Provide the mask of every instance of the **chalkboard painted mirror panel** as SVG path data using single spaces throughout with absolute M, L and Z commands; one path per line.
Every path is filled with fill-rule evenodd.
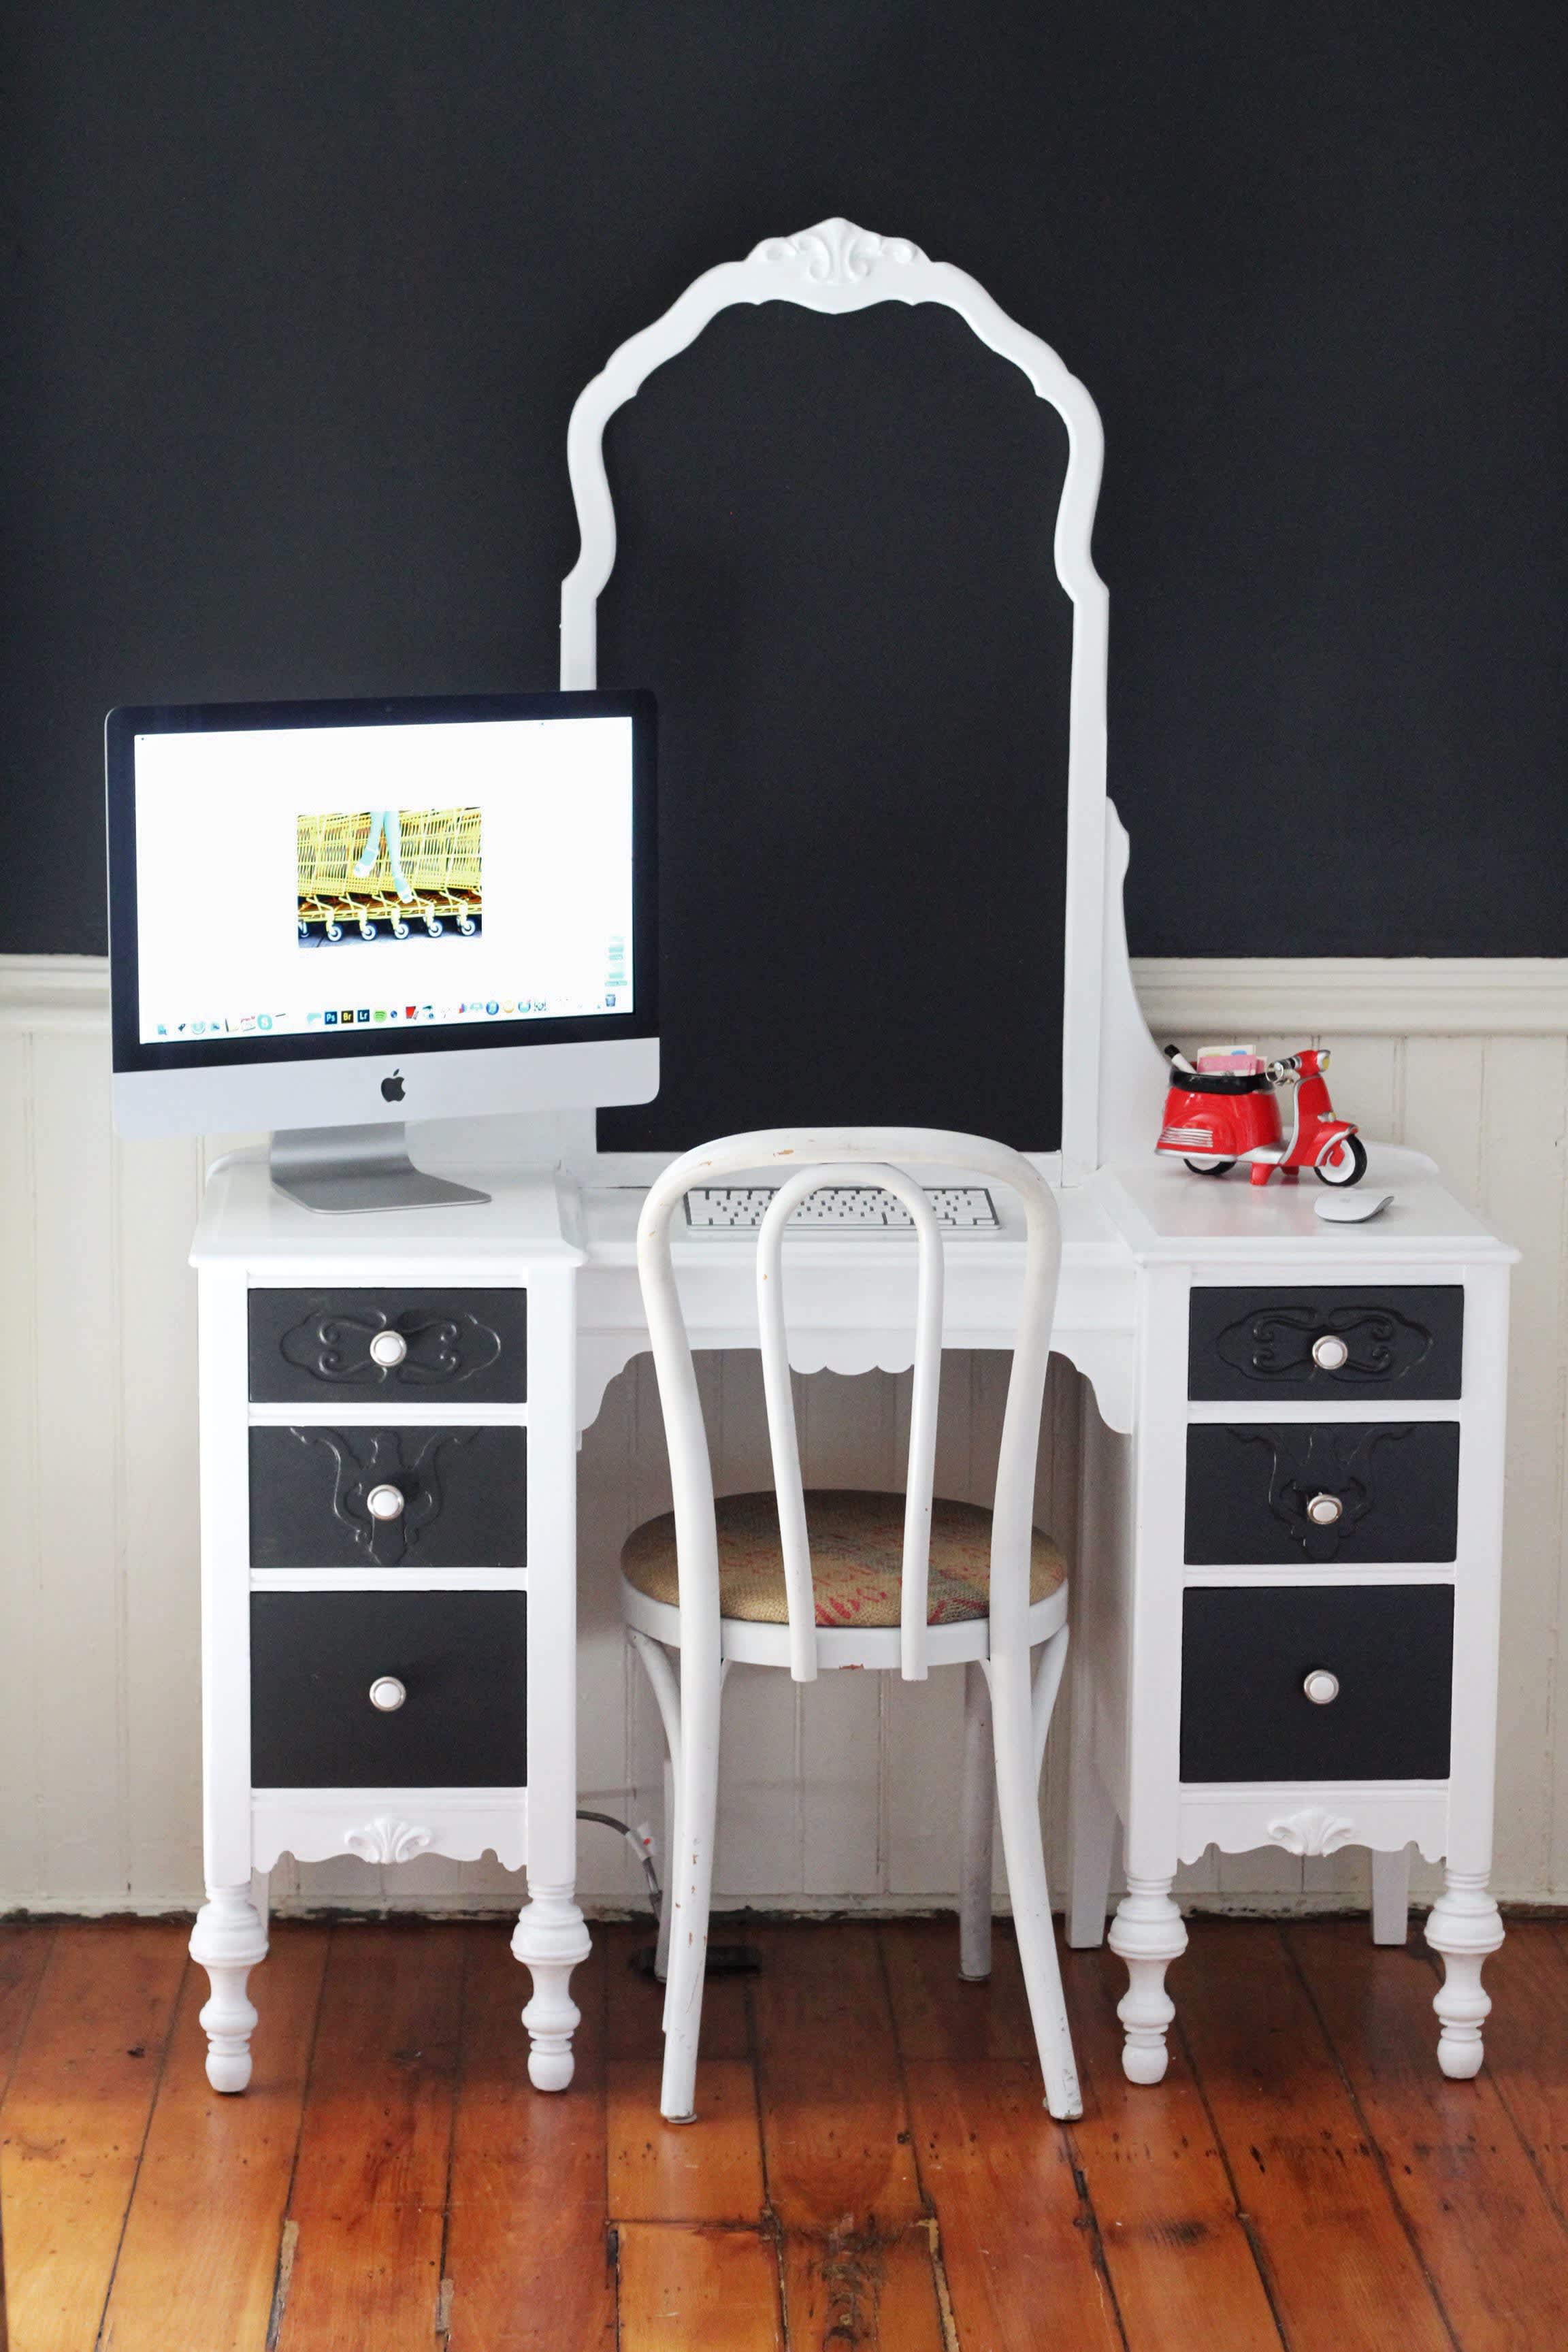
M 1059 421 L 949 312 L 892 306 L 838 321 L 773 305 L 726 312 L 611 422 L 605 450 L 622 525 L 616 570 L 599 606 L 600 677 L 658 681 L 661 776 L 661 1092 L 655 1104 L 600 1115 L 605 1144 L 651 1150 L 782 1123 L 921 1125 L 986 1133 L 1042 1151 L 1058 1147 L 1069 611 L 1053 572 L 1048 541 L 1018 483 L 1036 480 L 1046 514 L 1054 509 L 1065 451 Z
M 1105 799 L 1105 593 L 1089 552 L 1102 446 L 1094 404 L 1047 346 L 1005 316 L 973 279 L 908 245 L 833 221 L 705 273 L 656 324 L 621 347 L 576 404 L 567 446 L 583 551 L 563 590 L 563 686 L 634 671 L 661 697 L 661 794 L 668 825 L 664 1094 L 655 1107 L 601 1118 L 607 1150 L 666 1155 L 712 1132 L 798 1115 L 974 1126 L 1060 1160 L 1069 1181 L 1129 1143 L 1158 1112 L 1160 1068 L 1131 993 L 1119 899 L 1126 842 Z M 611 436 L 610 457 L 627 514 L 626 576 L 606 601 L 602 656 L 597 602 L 616 561 L 616 514 L 605 469 L 606 425 L 648 377 L 703 337 Z M 730 307 L 780 304 L 836 316 L 903 305 L 841 325 L 772 312 L 720 320 Z M 1016 365 L 990 373 L 970 333 Z

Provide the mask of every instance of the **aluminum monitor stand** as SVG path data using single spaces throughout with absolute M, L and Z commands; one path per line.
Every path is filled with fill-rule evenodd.
M 401 1210 L 420 1206 L 488 1202 L 491 1194 L 418 1170 L 407 1157 L 405 1124 L 400 1122 L 275 1131 L 270 1139 L 269 1171 L 272 1182 L 284 1194 L 310 1211 L 331 1214 Z

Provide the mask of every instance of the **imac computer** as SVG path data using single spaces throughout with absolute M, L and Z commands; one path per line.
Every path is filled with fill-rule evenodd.
M 631 1104 L 658 1091 L 654 706 L 647 693 L 568 693 L 116 709 L 106 721 L 114 1114 L 120 1133 L 135 1138 L 271 1127 L 273 1181 L 311 1209 L 347 1212 L 488 1197 L 412 1167 L 404 1144 L 405 1115 L 421 1119 Z

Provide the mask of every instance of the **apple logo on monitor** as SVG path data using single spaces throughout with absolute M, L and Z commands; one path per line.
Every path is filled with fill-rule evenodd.
M 382 1080 L 380 1089 L 383 1098 L 388 1102 L 401 1102 L 404 1098 L 404 1079 L 401 1072 L 395 1071 Z

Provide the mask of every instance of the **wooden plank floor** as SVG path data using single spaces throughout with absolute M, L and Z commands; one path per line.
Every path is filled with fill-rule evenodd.
M 960 1984 L 951 1923 L 752 1927 L 763 1972 L 710 1988 L 697 2125 L 672 2130 L 658 2116 L 659 1994 L 629 1966 L 646 1928 L 606 1927 L 579 1979 L 578 2083 L 563 2099 L 529 2091 L 518 2014 L 525 1981 L 498 1926 L 281 1925 L 254 1987 L 261 2014 L 250 2093 L 217 2099 L 202 2074 L 204 1979 L 184 1960 L 184 1930 L 163 1922 L 0 1927 L 0 2169 L 13 2352 L 1531 2352 L 1568 2341 L 1568 1929 L 1521 1923 L 1488 1971 L 1497 2004 L 1482 2077 L 1449 2084 L 1435 2068 L 1434 1969 L 1423 1947 L 1374 1951 L 1361 1923 L 1197 1923 L 1174 1983 L 1182 2017 L 1165 2084 L 1133 2090 L 1118 2065 L 1121 1969 L 1104 1952 L 1067 1957 L 1086 2115 L 1068 2131 L 1045 2116 L 1014 1948 L 1003 1931 L 990 1985 Z

